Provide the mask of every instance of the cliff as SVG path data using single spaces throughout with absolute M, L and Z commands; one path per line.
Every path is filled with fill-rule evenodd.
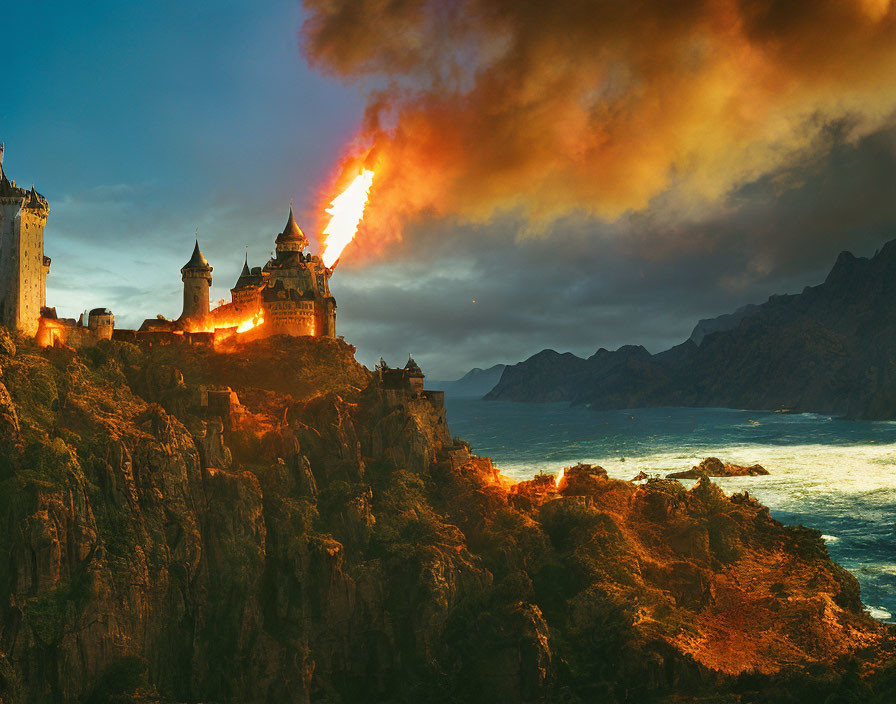
M 506 369 L 499 383 L 485 398 L 516 401 L 566 401 L 603 409 L 646 407 L 726 407 L 765 410 L 789 409 L 795 411 L 844 415 L 853 418 L 880 419 L 896 418 L 896 370 L 891 363 L 891 351 L 896 342 L 896 241 L 891 241 L 869 260 L 842 253 L 824 283 L 795 295 L 773 296 L 765 303 L 713 321 L 702 321 L 695 331 L 699 345 L 692 338 L 666 352 L 654 355 L 639 347 L 623 347 L 613 353 L 602 349 L 588 359 L 546 351 Z
M 735 329 L 743 319 L 759 311 L 759 306 L 753 304 L 749 304 L 738 309 L 732 313 L 720 315 L 714 318 L 700 320 L 694 328 L 689 338 L 692 341 L 697 345 L 700 345 L 705 337 L 710 334 Z
M 112 341 L 76 353 L 63 348 L 40 350 L 0 332 L 0 702 L 177 702 L 658 701 L 730 693 L 730 701 L 792 701 L 858 691 L 886 697 L 895 692 L 893 671 L 882 666 L 891 635 L 863 613 L 856 579 L 831 562 L 816 530 L 782 526 L 748 495 L 726 496 L 706 479 L 689 491 L 673 480 L 640 485 L 609 479 L 599 467 L 571 467 L 558 485 L 547 475 L 514 486 L 448 432 L 443 410 L 423 397 L 399 399 L 380 390 L 346 344 L 336 340 L 273 338 L 223 352 L 179 346 L 144 349 Z
M 458 379 L 450 381 L 429 381 L 428 384 L 431 388 L 445 391 L 447 395 L 455 397 L 480 398 L 490 391 L 499 381 L 505 367 L 503 364 L 496 364 L 486 369 L 474 368 Z

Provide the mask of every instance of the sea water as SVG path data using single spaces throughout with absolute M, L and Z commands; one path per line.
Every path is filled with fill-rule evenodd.
M 654 475 L 688 469 L 710 455 L 735 464 L 760 464 L 770 472 L 770 476 L 714 478 L 727 493 L 746 490 L 770 508 L 772 516 L 786 524 L 801 524 L 821 530 L 832 558 L 858 578 L 867 610 L 877 619 L 892 621 L 896 613 L 896 421 L 851 421 L 815 414 L 791 414 L 723 409 L 678 408 L 596 411 L 561 403 L 540 404 L 495 402 L 449 397 L 447 401 L 448 421 L 454 435 L 471 443 L 475 454 L 491 457 L 502 473 L 517 479 L 529 478 L 539 472 L 551 473 L 581 461 L 603 466 L 613 478 L 631 479 L 641 471 Z

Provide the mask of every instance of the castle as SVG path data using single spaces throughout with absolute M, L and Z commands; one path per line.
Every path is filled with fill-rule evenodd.
M 275 240 L 276 254 L 262 267 L 249 267 L 248 256 L 231 292 L 231 301 L 210 310 L 209 301 L 212 268 L 202 253 L 197 240 L 191 257 L 181 270 L 184 292 L 182 315 L 172 323 L 173 328 L 193 332 L 224 330 L 251 323 L 252 338 L 278 334 L 335 337 L 336 302 L 329 289 L 329 279 L 333 271 L 324 265 L 319 256 L 305 253 L 310 242 L 297 224 L 291 206 L 286 224 Z
M 248 254 L 231 293 L 231 301 L 212 308 L 209 303 L 213 268 L 201 252 L 197 238 L 191 257 L 181 269 L 183 288 L 183 305 L 180 317 L 174 320 L 159 317 L 146 320 L 138 331 L 115 329 L 113 313 L 105 308 L 95 308 L 78 319 L 58 318 L 55 308 L 46 306 L 46 281 L 51 261 L 43 252 L 43 231 L 49 215 L 49 202 L 32 187 L 29 192 L 7 179 L 3 169 L 4 147 L 0 143 L 0 324 L 34 338 L 42 345 L 64 344 L 75 347 L 93 344 L 102 339 L 116 339 L 154 344 L 180 341 L 209 344 L 238 335 L 245 340 L 279 334 L 335 337 L 336 302 L 328 287 L 332 269 L 324 265 L 320 257 L 306 252 L 310 242 L 296 222 L 291 206 L 285 228 L 275 238 L 276 254 L 262 267 L 249 267 Z

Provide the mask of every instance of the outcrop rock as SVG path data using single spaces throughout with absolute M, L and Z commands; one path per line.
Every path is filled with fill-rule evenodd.
M 10 395 L 5 385 L 0 382 L 0 477 L 6 475 L 21 458 L 24 449 L 17 411 Z
M 223 422 L 218 418 L 213 418 L 205 423 L 205 432 L 195 439 L 198 449 L 203 469 L 211 468 L 220 469 L 228 469 L 232 463 L 232 455 L 230 450 L 225 444 Z
M 8 329 L 0 325 L 0 357 L 14 357 L 16 353 L 16 346 Z
M 759 464 L 744 466 L 723 462 L 715 457 L 708 457 L 701 461 L 699 465 L 693 467 L 689 470 L 669 473 L 666 477 L 672 479 L 697 479 L 702 476 L 715 477 L 750 476 L 760 476 L 769 475 L 768 471 Z

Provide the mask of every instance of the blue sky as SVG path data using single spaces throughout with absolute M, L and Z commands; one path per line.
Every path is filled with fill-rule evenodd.
M 197 226 L 204 251 L 215 267 L 214 298 L 224 297 L 238 274 L 246 244 L 255 262 L 262 263 L 294 197 L 300 222 L 311 222 L 316 187 L 326 178 L 342 146 L 356 128 L 362 110 L 359 92 L 322 78 L 306 68 L 298 50 L 299 7 L 292 2 L 251 3 L 247 2 L 183 3 L 17 3 L 6 10 L 4 38 L 0 137 L 6 144 L 7 175 L 29 186 L 32 181 L 50 200 L 52 211 L 46 234 L 46 250 L 54 260 L 47 296 L 66 315 L 98 304 L 114 307 L 123 325 L 134 325 L 155 313 L 178 314 L 179 268 L 189 256 Z

